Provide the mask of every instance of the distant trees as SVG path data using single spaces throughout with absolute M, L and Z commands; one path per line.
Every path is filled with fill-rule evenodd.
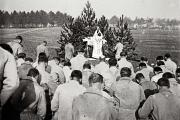
M 21 28 L 38 27 L 47 27 L 48 23 L 49 24 L 52 26 L 60 26 L 67 22 L 68 22 L 69 18 L 71 18 L 71 16 L 70 16 L 65 13 L 66 14 L 59 12 L 59 11 L 55 13 L 51 11 L 48 13 L 42 10 L 38 11 L 29 11 L 31 12 L 19 11 L 21 12 L 14 11 L 10 13 L 9 12 L 0 10 L 0 28 L 4 28 L 15 27 Z
M 133 21 L 130 17 L 126 17 L 125 15 L 124 20 L 124 21 L 128 21 L 127 22 L 131 27 L 136 24 L 139 25 L 147 24 L 146 25 L 146 27 L 149 28 L 149 27 L 154 25 L 155 26 L 159 26 L 159 27 L 164 29 L 165 28 L 170 27 L 174 27 L 180 25 L 180 20 L 174 19 L 156 18 L 158 19 L 148 18 L 144 18 L 136 17 Z M 109 21 L 109 24 L 114 25 L 116 25 L 117 21 L 119 21 L 119 18 L 117 16 L 113 16 Z

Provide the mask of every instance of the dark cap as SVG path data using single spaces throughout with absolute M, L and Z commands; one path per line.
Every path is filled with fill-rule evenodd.
M 22 36 L 18 35 L 17 37 L 16 35 L 16 39 L 18 39 L 22 41 L 23 40 Z

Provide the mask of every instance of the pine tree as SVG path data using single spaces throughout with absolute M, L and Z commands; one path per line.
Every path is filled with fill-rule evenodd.
M 87 2 L 86 6 L 83 10 L 81 14 L 77 19 L 71 18 L 69 19 L 69 23 L 67 23 L 62 26 L 63 30 L 64 31 L 61 31 L 60 39 L 59 39 L 58 43 L 61 44 L 61 51 L 60 49 L 62 56 L 64 53 L 64 47 L 67 42 L 71 42 L 75 48 L 75 50 L 78 50 L 80 48 L 86 48 L 86 43 L 82 41 L 85 37 L 89 37 L 93 36 L 94 33 L 96 29 L 97 23 L 97 21 L 95 17 L 95 13 L 89 2 Z M 92 47 L 89 46 L 89 50 L 92 51 Z
M 114 34 L 112 30 L 109 26 L 108 21 L 105 17 L 106 16 L 103 16 L 99 19 L 98 24 L 98 25 L 101 31 L 104 36 L 104 38 L 107 42 L 107 44 L 104 44 L 103 47 L 103 53 L 105 56 L 106 57 L 113 57 L 115 56 L 114 49 L 112 49 L 115 45 L 117 42 L 115 38 Z
M 128 27 L 128 23 L 126 22 L 124 22 L 124 18 L 122 14 L 122 18 L 121 16 L 120 19 L 117 25 L 117 29 L 114 29 L 114 31 L 117 41 L 121 42 L 124 46 L 123 49 L 124 52 L 127 52 L 128 56 L 127 55 L 127 59 L 134 60 L 136 60 L 137 56 L 137 54 L 135 52 L 136 44 L 134 40 L 131 32 L 129 28 Z
M 73 18 L 69 19 L 69 23 L 67 23 L 62 26 L 63 30 L 61 32 L 60 38 L 58 42 L 61 46 L 61 48 L 60 50 L 62 55 L 64 56 L 64 47 L 67 42 L 71 42 L 75 48 L 75 50 L 79 50 L 77 49 L 82 48 L 86 49 L 87 47 L 85 42 L 83 42 L 83 39 L 86 37 L 92 37 L 94 33 L 97 28 L 97 26 L 99 27 L 104 37 L 104 38 L 107 42 L 107 44 L 103 45 L 103 54 L 107 57 L 115 57 L 115 52 L 114 48 L 117 42 L 120 41 L 122 44 L 123 42 L 124 47 L 123 51 L 126 51 L 128 54 L 128 59 L 134 59 L 136 54 L 134 52 L 136 45 L 133 39 L 132 34 L 128 26 L 127 21 L 125 24 L 123 20 L 123 15 L 122 17 L 118 23 L 116 29 L 112 30 L 113 29 L 109 27 L 108 20 L 103 16 L 98 20 L 96 19 L 95 14 L 95 13 L 89 2 L 87 2 L 86 6 L 83 10 L 80 16 L 76 19 Z M 88 46 L 88 53 L 87 57 L 91 57 L 93 48 L 92 46 Z

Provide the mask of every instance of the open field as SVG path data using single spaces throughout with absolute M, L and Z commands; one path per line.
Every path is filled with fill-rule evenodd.
M 179 64 L 180 64 L 180 30 L 172 31 L 166 30 L 132 30 L 133 36 L 138 46 L 137 46 L 136 50 L 140 57 L 141 56 L 147 56 L 150 60 L 151 63 L 154 62 L 154 58 L 158 55 L 163 55 L 167 52 L 171 53 L 174 60 Z M 36 54 L 36 47 L 40 42 L 45 40 L 48 41 L 48 45 L 50 49 L 51 55 L 51 57 L 56 55 L 54 48 L 60 47 L 59 46 L 56 41 L 58 40 L 62 28 L 40 28 L 20 29 L 0 29 L 0 43 L 2 43 L 10 41 L 17 35 L 22 35 L 24 39 L 23 43 L 27 56 L 31 56 L 31 57 L 35 58 Z

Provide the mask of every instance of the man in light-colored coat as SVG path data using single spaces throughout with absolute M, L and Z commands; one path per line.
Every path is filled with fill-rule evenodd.
M 73 57 L 74 51 L 74 47 L 71 43 L 67 43 L 65 46 L 65 60 L 69 60 L 68 61 Z
M 145 97 L 143 89 L 141 86 L 134 82 L 132 80 L 130 77 L 131 76 L 131 72 L 130 68 L 125 67 L 123 68 L 122 68 L 120 73 L 121 77 L 120 79 L 112 84 L 111 88 L 114 92 L 114 93 L 118 98 L 120 101 L 120 109 L 119 114 L 120 120 L 136 120 L 135 115 L 136 114 L 134 114 L 140 103 L 142 101 L 146 98 Z
M 51 110 L 55 112 L 56 119 L 61 120 L 72 120 L 72 105 L 73 99 L 84 92 L 85 92 L 86 89 L 81 85 L 80 84 L 82 78 L 82 74 L 81 71 L 77 70 L 74 70 L 71 74 L 71 80 L 67 83 L 58 86 L 58 87 L 55 92 L 55 93 L 51 102 Z
M 1 106 L 3 106 L 11 95 L 19 85 L 19 79 L 18 77 L 17 68 L 14 56 L 12 54 L 5 50 L 0 47 L 0 57 L 1 55 L 0 60 L 0 100 Z
M 12 94 L 17 88 L 19 85 L 19 80 L 17 70 L 17 68 L 14 56 L 9 52 L 5 50 L 0 47 L 0 120 L 1 118 L 1 107 L 3 107 L 3 106 L 7 101 Z
M 89 78 L 89 82 L 92 86 L 87 89 L 88 90 L 73 100 L 72 109 L 73 109 L 72 116 L 73 119 L 71 120 L 117 120 L 118 113 L 119 112 L 115 110 L 117 109 L 113 109 L 113 101 L 110 100 L 112 99 L 107 97 L 103 94 L 106 94 L 102 91 L 103 85 L 103 76 L 97 73 L 92 73 Z

